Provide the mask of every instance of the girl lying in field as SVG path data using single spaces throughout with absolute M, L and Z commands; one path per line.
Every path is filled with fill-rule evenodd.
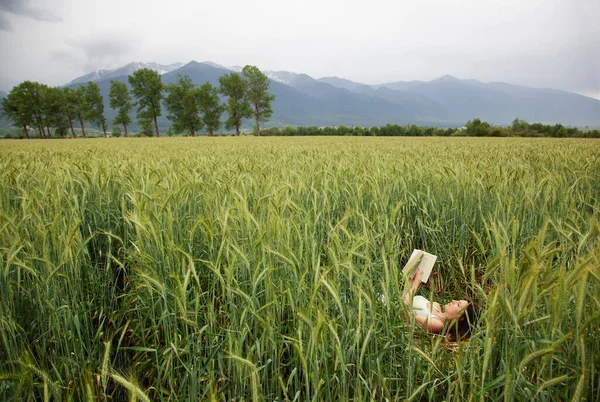
M 431 302 L 424 297 L 415 295 L 421 283 L 422 272 L 418 269 L 416 273 L 412 278 L 408 278 L 408 285 L 403 295 L 403 300 L 406 305 L 410 307 L 416 316 L 416 321 L 426 330 L 433 333 L 440 333 L 445 332 L 451 340 L 470 337 L 471 326 L 475 324 L 476 312 L 473 304 L 465 300 L 454 300 L 442 307 L 438 302 Z

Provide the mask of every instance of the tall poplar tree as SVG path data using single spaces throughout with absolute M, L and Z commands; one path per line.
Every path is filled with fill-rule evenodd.
M 229 130 L 235 127 L 237 136 L 240 136 L 240 129 L 243 119 L 251 117 L 252 113 L 249 102 L 246 96 L 247 87 L 247 83 L 239 74 L 232 72 L 232 73 L 219 77 L 219 92 L 228 97 L 225 107 L 228 114 L 228 118 L 225 123 L 225 128 Z
M 2 114 L 11 120 L 17 126 L 23 128 L 26 138 L 29 138 L 28 126 L 36 126 L 39 128 L 37 117 L 41 110 L 41 95 L 39 92 L 39 84 L 31 81 L 25 81 L 20 84 L 12 88 L 9 94 L 2 100 Z M 41 130 L 40 137 L 42 137 Z
M 199 106 L 199 90 L 194 84 L 189 76 L 183 76 L 179 75 L 177 82 L 171 83 L 165 86 L 165 90 L 168 95 L 165 99 L 165 106 L 168 113 L 167 118 L 173 122 L 173 127 L 177 133 L 185 130 L 189 130 L 191 136 L 195 136 L 196 131 L 202 128 L 203 124 L 199 116 L 200 111 Z
M 40 138 L 46 138 L 44 123 L 44 93 L 47 87 L 37 82 L 28 81 L 24 81 L 12 89 L 2 103 L 3 114 L 10 118 L 15 124 L 23 128 L 27 137 L 29 137 L 28 126 L 33 126 L 38 129 Z
M 275 99 L 275 95 L 270 94 L 268 91 L 270 82 L 267 76 L 254 66 L 246 65 L 242 70 L 242 75 L 246 83 L 246 97 L 250 104 L 252 111 L 251 113 L 255 120 L 255 126 L 256 134 L 260 137 L 260 122 L 266 122 L 271 116 L 273 112 L 271 106 L 271 102 Z
M 74 89 L 66 87 L 68 88 L 63 88 L 65 107 L 65 111 L 69 124 L 73 138 L 77 138 L 73 125 L 73 121 L 77 116 L 77 111 L 81 104 L 81 101 L 78 96 L 77 92 Z
M 30 96 L 31 102 L 34 106 L 34 114 L 38 128 L 40 132 L 40 138 L 50 138 L 51 132 L 50 134 L 49 129 L 47 133 L 47 116 L 46 118 L 47 110 L 46 96 L 48 88 L 47 85 L 35 82 L 34 85 L 33 90 Z
M 85 87 L 84 94 L 85 110 L 84 119 L 101 127 L 104 133 L 104 137 L 107 137 L 106 126 L 106 119 L 104 116 L 104 102 L 98 84 L 93 82 L 88 82 Z
M 143 68 L 138 70 L 128 77 L 128 81 L 132 88 L 132 92 L 137 101 L 138 109 L 137 114 L 140 124 L 146 120 L 153 120 L 157 137 L 160 135 L 157 122 L 157 117 L 161 115 L 161 101 L 163 97 L 163 84 L 159 73 L 153 70 L 147 68 Z
M 208 82 L 200 86 L 198 99 L 200 111 L 202 116 L 202 121 L 208 131 L 209 135 L 213 136 L 215 131 L 221 127 L 221 116 L 224 109 L 220 102 L 217 89 Z
M 125 83 L 119 81 L 111 80 L 111 84 L 109 92 L 109 104 L 112 109 L 117 110 L 117 116 L 113 119 L 113 124 L 123 124 L 125 135 L 127 138 L 128 134 L 127 126 L 131 123 L 132 119 L 129 115 L 130 110 L 133 108 L 132 99 L 127 86 Z
M 74 96 L 77 100 L 77 106 L 75 110 L 78 121 L 79 120 L 83 138 L 86 138 L 85 128 L 84 126 L 84 122 L 86 111 L 88 107 L 85 101 L 85 86 L 80 86 L 75 90 L 75 94 Z
M 43 102 L 44 118 L 44 123 L 47 129 L 48 138 L 52 136 L 51 127 L 55 128 L 57 134 L 61 137 L 65 137 L 69 126 L 68 119 L 67 101 L 64 90 L 59 87 L 45 87 L 43 92 L 44 96 Z
M 13 122 L 15 126 L 22 128 L 26 138 L 30 139 L 29 135 L 28 126 L 32 124 L 33 120 L 32 116 L 23 110 L 21 103 L 15 101 L 15 97 L 11 97 L 6 96 L 2 101 L 0 108 L 0 115 L 4 116 Z

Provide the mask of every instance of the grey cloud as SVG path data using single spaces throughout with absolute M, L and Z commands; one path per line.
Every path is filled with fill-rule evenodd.
M 8 32 L 12 31 L 12 26 L 6 16 L 1 13 L 0 14 L 0 30 L 4 31 L 8 31 Z
M 596 36 L 586 35 L 572 35 L 564 38 L 551 38 L 521 47 L 511 44 L 498 43 L 487 46 L 463 46 L 458 43 L 454 46 L 424 45 L 408 49 L 406 53 L 395 59 L 397 64 L 405 66 L 400 75 L 408 77 L 416 71 L 425 72 L 419 79 L 427 80 L 446 74 L 455 75 L 460 78 L 474 78 L 484 82 L 500 81 L 532 87 L 546 88 L 546 87 L 588 94 L 597 93 L 600 80 L 600 42 L 596 41 Z
M 78 65 L 82 64 L 82 55 L 78 52 L 74 51 L 74 49 L 65 46 L 55 50 L 50 53 L 51 58 L 55 61 L 62 62 L 73 65 Z
M 30 2 L 26 0 L 0 0 L 0 12 L 9 13 L 29 17 L 39 21 L 48 21 L 55 22 L 62 21 L 62 18 L 56 14 L 53 10 L 39 7 L 29 4 Z
M 69 61 L 73 64 L 77 64 L 86 71 L 91 71 L 100 69 L 117 67 L 125 61 L 129 61 L 137 43 L 137 39 L 122 35 L 108 34 L 103 34 L 95 33 L 94 36 L 87 37 L 68 40 L 63 47 L 52 52 L 53 59 Z
M 131 51 L 132 45 L 128 42 L 128 38 L 110 34 L 97 34 L 93 37 L 82 39 L 75 39 L 69 40 L 67 44 L 72 47 L 80 49 L 90 56 L 94 56 L 119 55 Z
M 550 46 L 539 49 L 514 51 L 508 54 L 508 61 L 501 64 L 507 71 L 509 67 L 514 66 L 512 70 L 508 72 L 508 80 L 512 79 L 526 85 L 537 87 L 549 87 L 582 93 L 590 93 L 597 92 L 600 81 L 600 44 L 587 38 L 583 38 L 578 41 L 572 41 L 567 45 Z M 486 68 L 491 72 L 501 73 L 492 66 L 487 64 Z

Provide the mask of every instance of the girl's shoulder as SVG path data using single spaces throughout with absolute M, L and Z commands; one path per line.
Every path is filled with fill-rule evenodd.
M 428 305 L 429 303 L 428 299 L 424 297 L 419 295 L 415 295 L 413 298 L 413 307 L 424 309 L 428 309 Z
M 417 295 L 413 296 L 413 301 L 424 301 L 429 302 L 429 300 L 425 297 L 420 295 Z

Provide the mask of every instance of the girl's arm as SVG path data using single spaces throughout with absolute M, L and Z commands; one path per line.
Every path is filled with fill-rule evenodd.
M 407 306 L 412 306 L 412 298 L 417 291 L 421 283 L 423 273 L 418 269 L 413 278 L 408 280 L 408 286 L 404 292 L 403 296 L 404 302 Z M 444 327 L 443 322 L 439 319 L 429 317 L 429 318 L 416 315 L 415 318 L 418 323 L 427 331 L 433 333 L 441 333 Z
M 412 304 L 412 298 L 417 291 L 421 283 L 423 273 L 418 269 L 416 273 L 412 278 L 408 279 L 408 286 L 405 290 L 403 296 L 404 303 L 409 306 L 413 305 Z
M 442 321 L 438 319 L 430 317 L 429 318 L 416 315 L 416 321 L 427 331 L 433 333 L 441 333 L 444 327 Z

